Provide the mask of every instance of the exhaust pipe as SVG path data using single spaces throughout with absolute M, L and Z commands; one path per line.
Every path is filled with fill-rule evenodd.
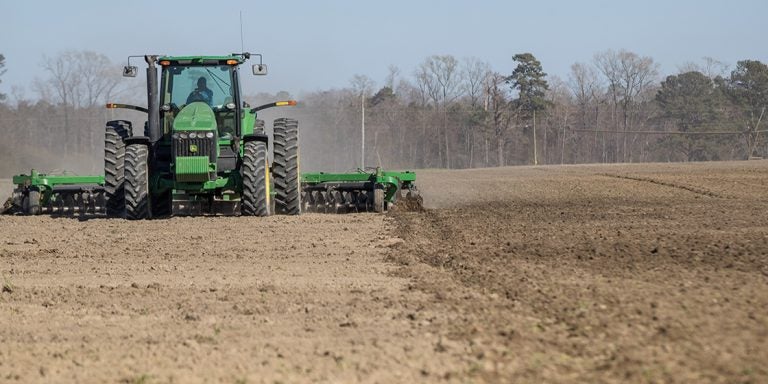
M 156 63 L 157 59 L 157 55 L 148 55 L 144 57 L 148 65 L 147 72 L 148 119 L 148 129 L 150 142 L 153 144 L 159 141 L 162 137 L 162 133 L 159 121 L 159 109 L 158 86 L 158 79 Z

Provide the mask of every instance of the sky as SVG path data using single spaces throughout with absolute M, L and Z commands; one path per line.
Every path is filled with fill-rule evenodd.
M 565 79 L 573 62 L 590 62 L 598 51 L 626 49 L 654 59 L 660 66 L 662 74 L 674 74 L 685 62 L 701 62 L 706 55 L 734 66 L 738 60 L 753 59 L 768 62 L 766 45 L 768 0 L 668 0 L 602 1 L 596 0 L 564 1 L 417 0 L 363 1 L 342 0 L 200 1 L 22 1 L 0 0 L 0 53 L 6 57 L 6 72 L 0 79 L 0 93 L 10 94 L 13 86 L 22 88 L 26 98 L 36 98 L 31 85 L 35 78 L 45 78 L 40 65 L 44 55 L 52 56 L 67 50 L 88 50 L 105 54 L 116 63 L 124 63 L 129 55 L 157 54 L 178 55 L 228 54 L 241 51 L 241 11 L 244 51 L 262 54 L 270 73 L 267 77 L 249 78 L 244 86 L 247 93 L 287 91 L 295 96 L 302 93 L 349 86 L 351 78 L 358 73 L 371 77 L 379 87 L 384 83 L 390 65 L 398 66 L 403 77 L 411 77 L 417 65 L 430 55 L 449 54 L 458 58 L 475 57 L 489 63 L 496 72 L 511 73 L 514 68 L 513 54 L 531 52 L 540 60 L 546 73 Z

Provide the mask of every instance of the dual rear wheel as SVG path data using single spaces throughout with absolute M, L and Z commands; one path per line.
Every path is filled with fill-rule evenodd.
M 151 211 L 149 189 L 149 174 L 148 157 L 149 151 L 147 145 L 138 143 L 127 145 L 125 149 L 125 157 L 124 172 L 125 176 L 124 185 L 125 207 L 125 215 L 127 219 L 134 220 L 148 219 L 151 218 Z
M 301 200 L 300 196 L 298 122 L 293 119 L 281 118 L 274 121 L 273 160 L 271 171 L 268 164 L 266 143 L 258 141 L 250 141 L 245 144 L 241 174 L 243 182 L 243 190 L 241 214 L 247 216 L 267 216 L 274 213 L 288 215 L 296 215 L 300 213 Z M 270 173 L 273 179 L 274 191 L 274 202 L 270 187 Z
M 124 170 L 125 146 L 124 140 L 131 136 L 132 126 L 130 122 L 125 120 L 116 120 L 107 122 L 105 133 L 104 162 L 106 208 L 107 217 L 121 217 L 125 215 Z
M 269 190 L 268 187 L 269 169 L 267 163 L 267 143 L 253 140 L 245 143 L 241 172 L 243 187 L 241 214 L 245 216 L 270 216 Z
M 277 214 L 292 215 L 299 215 L 301 205 L 300 174 L 299 143 L 299 133 L 297 120 L 284 118 L 274 120 L 274 136 L 273 145 L 274 156 L 272 168 L 275 192 L 275 210 Z

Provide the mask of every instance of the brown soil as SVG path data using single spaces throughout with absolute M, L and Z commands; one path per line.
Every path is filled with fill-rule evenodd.
M 428 210 L 421 212 L 257 218 L 181 218 L 144 222 L 98 219 L 88 220 L 0 216 L 0 271 L 4 290 L 0 294 L 0 382 L 416 382 L 767 382 L 768 373 L 768 161 L 734 163 L 612 166 L 529 167 L 459 171 L 420 171 L 417 178 Z

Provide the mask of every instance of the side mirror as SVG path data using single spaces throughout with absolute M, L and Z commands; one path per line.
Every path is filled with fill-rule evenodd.
M 124 66 L 123 71 L 123 77 L 136 77 L 138 73 L 138 67 L 134 66 Z
M 264 64 L 254 64 L 252 67 L 253 74 L 256 75 L 267 75 L 267 66 Z

